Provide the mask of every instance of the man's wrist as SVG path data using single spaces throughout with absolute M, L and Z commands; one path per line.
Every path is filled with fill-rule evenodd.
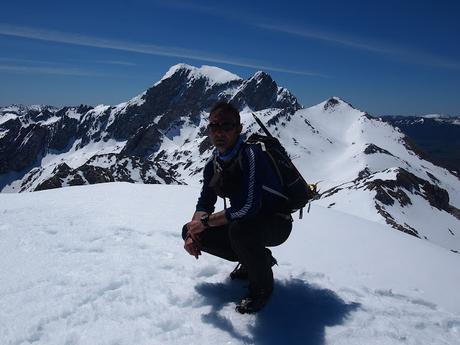
M 203 211 L 195 211 L 194 216 L 193 214 L 192 220 L 197 220 L 199 221 L 201 217 L 202 216 L 207 213 L 209 212 Z
M 206 228 L 210 227 L 209 222 L 210 215 L 209 214 L 205 214 L 200 217 L 200 220 L 204 227 Z

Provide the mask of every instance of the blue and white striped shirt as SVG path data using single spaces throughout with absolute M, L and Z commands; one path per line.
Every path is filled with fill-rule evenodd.
M 234 188 L 229 192 L 230 207 L 225 210 L 227 219 L 230 221 L 237 219 L 253 217 L 257 215 L 270 214 L 277 212 L 286 212 L 284 205 L 285 201 L 278 193 L 282 193 L 282 187 L 278 177 L 273 168 L 268 156 L 262 149 L 260 145 L 250 145 L 243 143 L 241 147 L 241 185 Z M 213 213 L 215 208 L 215 203 L 217 199 L 216 191 L 210 186 L 210 182 L 214 174 L 214 164 L 213 159 L 209 160 L 204 169 L 204 177 L 202 190 L 196 206 L 196 211 L 203 211 L 209 213 Z M 237 155 L 232 159 L 238 159 Z

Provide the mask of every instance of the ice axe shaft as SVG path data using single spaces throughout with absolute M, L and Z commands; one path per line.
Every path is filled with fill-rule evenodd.
M 253 113 L 252 114 L 256 121 L 267 136 L 271 138 L 275 138 L 274 137 L 268 130 L 259 118 Z M 308 184 L 295 166 L 291 160 L 291 164 L 292 166 L 295 170 L 304 183 L 309 189 Z
M 258 117 L 253 113 L 252 114 L 258 124 L 264 132 L 268 137 L 273 138 L 273 136 L 268 130 Z

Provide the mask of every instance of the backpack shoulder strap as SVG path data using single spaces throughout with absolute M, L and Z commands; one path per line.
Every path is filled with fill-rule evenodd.
M 267 155 L 270 159 L 272 163 L 272 167 L 273 166 L 276 173 L 280 181 L 282 186 L 286 185 L 285 184 L 283 176 L 274 157 L 273 156 L 269 151 L 265 151 Z
M 242 169 L 243 157 L 244 152 L 248 147 L 248 146 L 253 144 L 251 143 L 249 143 L 245 141 L 245 142 L 242 143 L 237 155 L 236 161 L 238 162 L 238 166 L 241 170 Z
M 246 145 L 258 145 L 261 149 L 267 156 L 271 162 L 271 166 L 274 168 L 275 172 L 278 177 L 280 181 L 282 186 L 284 186 L 284 179 L 278 166 L 278 164 L 275 158 L 268 148 L 263 139 L 268 138 L 257 134 L 254 134 L 249 137 L 249 142 L 246 142 Z

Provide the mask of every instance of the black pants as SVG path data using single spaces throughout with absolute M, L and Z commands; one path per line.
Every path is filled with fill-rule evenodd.
M 286 241 L 290 234 L 292 227 L 292 220 L 283 218 L 277 215 L 270 216 L 261 216 L 249 219 L 241 219 L 235 220 L 223 226 L 206 228 L 200 235 L 201 250 L 208 253 L 230 261 L 238 261 L 246 267 L 248 271 L 250 290 L 255 291 L 263 289 L 269 291 L 273 288 L 273 273 L 271 267 L 271 253 L 266 247 L 279 245 Z M 182 236 L 185 240 L 187 232 L 186 226 L 184 226 L 182 232 Z

